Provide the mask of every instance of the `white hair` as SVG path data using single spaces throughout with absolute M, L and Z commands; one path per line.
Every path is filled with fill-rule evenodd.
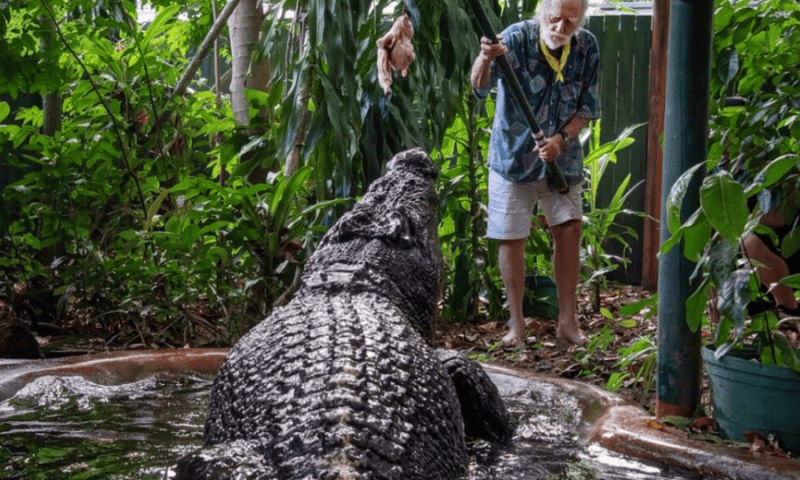
M 540 1 L 535 14 L 536 19 L 540 25 L 545 25 L 548 23 L 545 15 L 551 11 L 557 3 L 565 1 L 566 0 L 540 0 Z M 581 15 L 576 30 L 582 28 L 586 22 L 586 14 L 589 4 L 589 0 L 581 0 Z

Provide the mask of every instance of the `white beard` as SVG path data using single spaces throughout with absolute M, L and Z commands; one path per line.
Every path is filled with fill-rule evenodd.
M 571 38 L 571 36 L 566 36 L 553 32 L 551 32 L 545 29 L 542 29 L 542 39 L 549 49 L 555 50 L 564 46 Z

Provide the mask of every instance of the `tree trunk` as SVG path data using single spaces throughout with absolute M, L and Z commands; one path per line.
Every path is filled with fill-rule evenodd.
M 229 0 L 203 41 L 189 64 L 186 68 L 180 80 L 170 95 L 170 99 L 174 99 L 183 95 L 195 74 L 200 66 L 212 43 L 219 35 L 225 22 L 229 19 L 233 11 L 238 5 L 241 0 Z M 155 125 L 165 123 L 172 113 L 170 108 L 165 108 Z
M 57 88 L 55 91 L 49 92 L 43 94 L 43 119 L 42 134 L 49 136 L 53 136 L 61 127 L 62 105 L 62 100 Z M 58 45 L 55 41 L 55 28 L 54 21 L 48 17 L 43 16 L 39 18 L 43 27 L 42 35 L 40 41 L 41 49 L 47 59 L 53 59 L 57 62 L 58 55 L 53 53 L 52 50 L 58 49 Z
M 249 123 L 248 109 L 249 104 L 245 96 L 245 89 L 250 88 L 266 91 L 270 75 L 268 63 L 265 61 L 251 67 L 251 56 L 254 48 L 259 39 L 264 16 L 261 0 L 241 0 L 228 21 L 232 55 L 231 100 L 234 117 L 238 124 L 245 125 Z

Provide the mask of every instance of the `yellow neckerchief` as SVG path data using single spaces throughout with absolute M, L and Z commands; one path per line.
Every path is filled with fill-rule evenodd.
M 563 71 L 570 52 L 570 41 L 567 41 L 563 48 L 560 60 L 558 60 L 551 54 L 542 37 L 540 35 L 539 42 L 540 50 L 541 50 L 547 62 L 556 73 L 556 81 L 564 82 Z

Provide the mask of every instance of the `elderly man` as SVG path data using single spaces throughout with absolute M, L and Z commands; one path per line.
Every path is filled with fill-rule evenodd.
M 576 318 L 576 293 L 580 267 L 579 257 L 582 213 L 581 193 L 583 153 L 577 137 L 590 120 L 599 116 L 598 86 L 599 53 L 595 37 L 583 28 L 589 0 L 543 0 L 534 18 L 510 26 L 501 33 L 501 43 L 493 43 L 484 37 L 481 41 L 481 50 L 472 67 L 471 82 L 477 97 L 484 98 L 497 80 L 496 108 L 488 155 L 489 175 L 489 213 L 487 237 L 499 240 L 499 264 L 508 302 L 510 331 L 503 340 L 505 344 L 524 343 L 525 323 L 522 310 L 525 270 L 525 243 L 529 233 L 534 205 L 538 201 L 547 219 L 554 242 L 554 266 L 558 295 L 559 312 L 557 338 L 582 345 L 587 341 Z M 521 108 L 516 102 L 494 61 L 499 55 L 505 55 L 516 74 L 546 138 L 542 146 L 536 147 Z M 561 168 L 570 187 L 569 193 L 562 195 L 555 191 L 543 162 L 555 162 Z

